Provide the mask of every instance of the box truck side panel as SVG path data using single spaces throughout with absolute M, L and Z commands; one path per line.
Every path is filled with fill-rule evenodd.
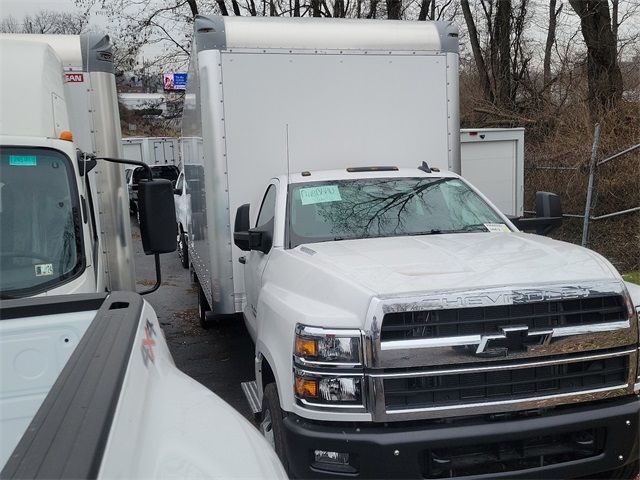
M 416 168 L 423 160 L 432 165 L 448 169 L 449 145 L 447 131 L 447 80 L 446 55 L 434 54 L 409 55 L 403 54 L 334 54 L 230 53 L 222 52 L 224 112 L 229 189 L 229 215 L 227 225 L 233 225 L 236 208 L 250 199 L 252 227 L 255 223 L 264 190 L 270 178 L 285 173 L 373 165 L 392 165 Z M 234 292 L 238 297 L 244 291 L 243 268 L 238 262 L 233 262 Z M 234 245 L 234 259 L 242 254 Z M 288 129 L 288 163 L 287 158 L 287 125 Z
M 129 142 L 125 140 L 122 145 L 124 158 L 129 160 L 133 160 L 142 162 L 144 161 L 142 149 L 142 144 L 139 142 Z
M 202 107 L 206 100 L 201 97 L 199 65 L 199 55 L 195 54 L 191 56 L 189 71 L 189 80 L 184 104 L 182 134 L 185 180 L 191 213 L 187 226 L 190 262 L 198 278 L 201 287 L 210 305 L 212 305 L 210 263 L 209 236 L 207 216 L 208 210 L 208 202 L 224 201 L 224 196 L 220 199 L 214 198 L 214 194 L 219 193 L 205 188 L 205 168 L 204 155 Z

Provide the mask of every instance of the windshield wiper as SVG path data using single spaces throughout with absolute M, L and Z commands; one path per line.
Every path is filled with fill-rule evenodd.
M 5 300 L 16 299 L 23 298 L 21 297 L 5 293 L 0 293 L 0 300 Z
M 481 232 L 489 232 L 488 228 L 483 224 L 470 224 L 458 229 L 438 230 L 437 233 L 441 233 L 445 234 L 452 233 L 458 233 Z

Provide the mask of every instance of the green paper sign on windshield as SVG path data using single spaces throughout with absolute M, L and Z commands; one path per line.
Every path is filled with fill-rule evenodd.
M 12 166 L 37 166 L 37 157 L 30 155 L 9 155 L 9 164 Z
M 309 205 L 328 202 L 341 201 L 342 199 L 337 185 L 325 185 L 321 186 L 318 186 L 306 188 L 301 188 L 300 191 L 301 200 L 303 205 Z

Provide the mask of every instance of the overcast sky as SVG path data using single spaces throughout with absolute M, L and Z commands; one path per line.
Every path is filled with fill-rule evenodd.
M 33 14 L 41 10 L 46 10 L 79 11 L 72 0 L 0 0 L 0 14 L 3 18 L 11 15 L 18 20 L 22 19 L 27 14 Z

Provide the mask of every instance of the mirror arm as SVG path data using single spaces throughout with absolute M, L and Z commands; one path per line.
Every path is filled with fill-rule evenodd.
M 143 295 L 149 294 L 155 291 L 160 287 L 161 283 L 161 278 L 160 259 L 159 254 L 155 253 L 157 254 L 154 255 L 155 259 L 156 282 L 154 286 L 147 290 L 141 291 L 136 293 Z
M 147 179 L 152 182 L 153 176 L 152 171 L 149 165 L 143 162 L 132 160 L 128 160 L 109 157 L 93 157 L 94 160 L 102 160 L 114 163 L 136 165 L 145 168 L 147 175 Z

